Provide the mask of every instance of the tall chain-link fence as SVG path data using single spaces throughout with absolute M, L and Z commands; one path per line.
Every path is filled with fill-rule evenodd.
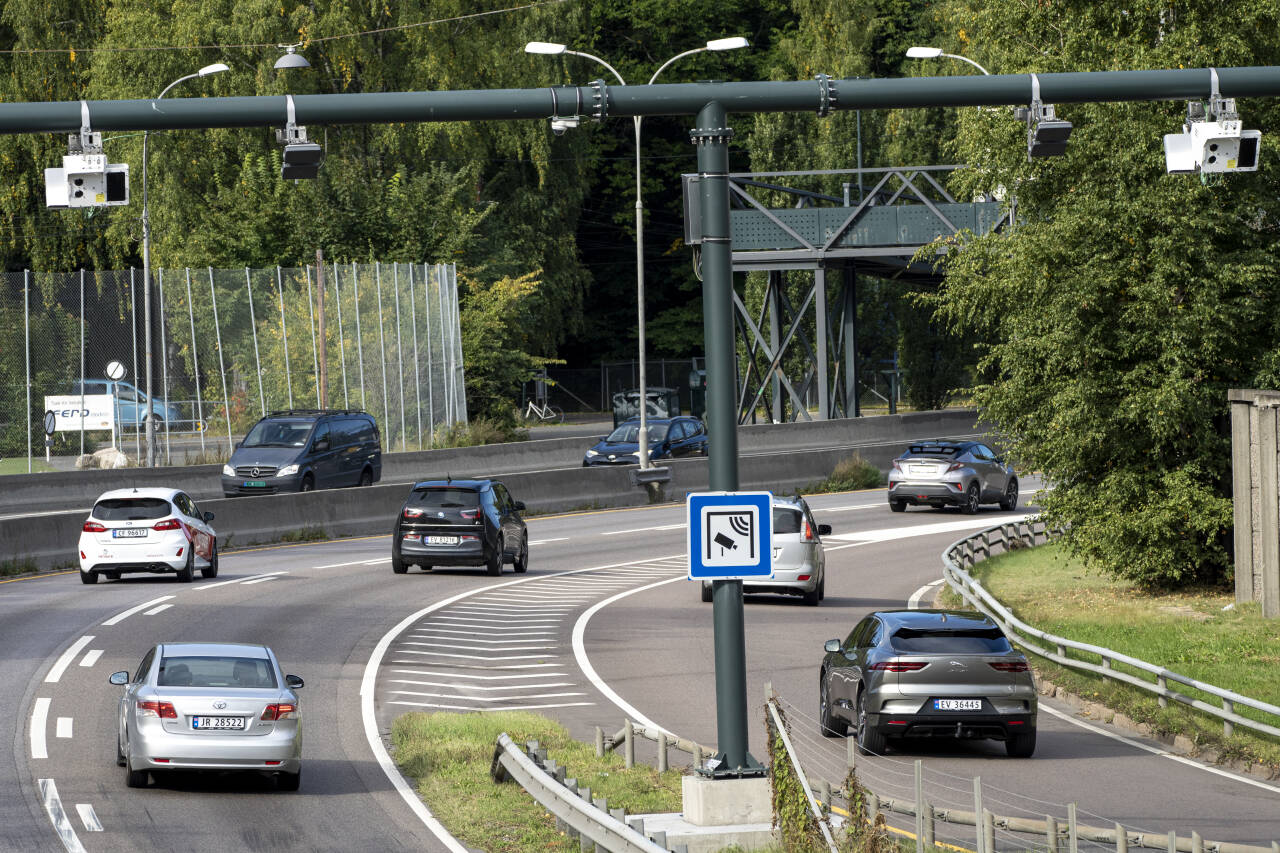
M 455 267 L 451 265 L 326 263 L 323 267 L 248 269 L 156 269 L 152 276 L 152 389 L 147 398 L 144 293 L 142 270 L 4 273 L 0 284 L 0 456 L 27 456 L 29 468 L 45 457 L 43 419 L 47 396 L 111 395 L 114 430 L 79 429 L 55 433 L 50 454 L 66 458 L 113 444 L 138 461 L 145 459 L 145 420 L 154 418 L 160 465 L 223 459 L 257 418 L 278 409 L 359 408 L 375 416 L 386 452 L 427 448 L 437 427 L 467 420 Z M 116 379 L 107 374 L 112 361 L 124 367 L 124 377 Z
M 582 368 L 550 367 L 545 371 L 550 382 L 545 389 L 546 401 L 558 406 L 567 412 L 611 412 L 614 393 L 636 389 L 639 381 L 639 361 L 632 361 L 603 362 L 597 367 Z M 646 383 L 648 388 L 671 388 L 678 392 L 682 408 L 688 410 L 691 406 L 691 373 L 697 368 L 703 367 L 703 359 L 699 358 L 646 360 Z M 524 386 L 525 399 L 536 398 L 538 391 L 535 381 Z

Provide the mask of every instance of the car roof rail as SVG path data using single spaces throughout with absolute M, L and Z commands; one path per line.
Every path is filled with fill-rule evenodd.
M 279 417 L 307 415 L 361 414 L 366 415 L 369 414 L 361 410 L 343 409 L 288 409 L 286 410 L 277 410 L 269 413 L 264 417 Z

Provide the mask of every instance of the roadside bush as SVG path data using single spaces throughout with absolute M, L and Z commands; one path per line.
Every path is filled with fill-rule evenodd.
M 875 488 L 885 484 L 885 478 L 877 467 L 857 453 L 852 455 L 838 462 L 827 479 L 814 483 L 802 490 L 807 493 L 848 491 Z
M 431 446 L 437 448 L 471 447 L 480 445 L 528 440 L 528 432 L 509 423 L 480 418 L 465 424 L 456 423 L 439 427 L 434 431 Z

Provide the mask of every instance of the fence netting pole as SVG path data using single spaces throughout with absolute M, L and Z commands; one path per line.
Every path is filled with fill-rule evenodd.
M 359 272 L 357 264 L 353 262 L 352 267 L 353 283 L 355 306 L 356 334 L 356 342 L 358 358 L 361 404 L 361 410 L 368 411 L 365 385 L 363 354 L 363 344 L 360 317 Z
M 350 408 L 348 389 L 347 372 L 345 360 L 345 337 L 342 324 L 341 294 L 339 288 L 339 281 L 338 264 L 333 262 L 333 274 L 335 295 L 334 302 L 336 308 L 339 333 L 340 359 L 344 405 L 345 410 Z
M 212 309 L 220 372 L 224 402 L 224 414 L 227 428 L 228 450 L 229 457 L 234 451 L 234 445 L 232 435 L 231 413 L 224 358 L 224 347 L 221 338 L 213 269 L 208 267 Z
M 27 450 L 27 461 L 28 473 L 32 473 L 32 426 L 31 419 L 32 403 L 31 399 L 32 393 L 30 335 L 30 306 L 29 302 L 30 284 L 30 270 L 24 270 L 23 279 L 24 352 L 25 356 L 26 422 Z
M 163 418 L 165 435 L 165 465 L 172 465 L 170 432 L 169 383 L 167 367 L 168 359 L 168 350 L 166 334 L 166 318 L 164 288 L 163 281 L 164 271 L 162 267 L 158 272 L 158 288 L 160 312 L 160 332 Z M 148 411 L 148 417 L 152 416 L 152 412 Z
M 409 296 L 408 300 L 411 311 L 411 336 L 414 348 L 414 385 L 416 397 L 417 442 L 419 450 L 423 449 L 422 436 L 421 399 L 421 383 L 422 379 L 419 359 L 418 338 L 418 328 L 416 316 L 416 300 L 414 294 L 414 263 L 407 264 L 409 280 Z
M 398 369 L 396 374 L 400 408 L 401 450 L 407 450 L 407 435 L 405 405 L 403 354 L 401 328 L 400 293 L 398 274 L 398 262 L 393 262 L 393 289 L 396 324 L 396 349 Z
M 196 421 L 194 426 L 200 435 L 201 452 L 202 458 L 206 450 L 205 443 L 206 425 L 203 418 L 202 397 L 196 334 L 194 322 L 194 308 L 191 281 L 190 268 L 185 268 L 186 289 L 190 323 L 193 373 L 195 388 Z
M 384 328 L 385 322 L 380 277 L 380 262 L 375 260 L 375 279 L 376 297 L 378 312 L 378 332 L 382 377 L 382 391 L 384 414 L 383 425 L 388 439 L 387 444 L 389 448 L 394 446 L 394 436 L 392 432 L 389 416 L 388 384 L 387 379 Z
M 281 269 L 278 264 L 276 268 L 279 297 L 282 332 L 282 345 L 285 370 L 287 393 L 288 409 L 293 410 L 292 387 L 287 332 L 287 326 L 285 314 L 284 294 Z
M 263 386 L 263 378 L 258 343 L 258 337 L 256 333 L 256 318 L 253 303 L 250 269 L 245 266 L 245 274 L 249 308 L 251 331 L 254 348 L 255 368 L 260 395 L 261 416 L 266 417 L 265 393 Z
M 324 408 L 321 404 L 320 383 L 320 376 L 317 341 L 315 309 L 313 299 L 310 273 L 311 265 L 304 265 L 304 270 L 307 292 L 307 301 L 309 314 L 311 337 L 313 348 L 313 371 L 316 393 L 316 409 Z

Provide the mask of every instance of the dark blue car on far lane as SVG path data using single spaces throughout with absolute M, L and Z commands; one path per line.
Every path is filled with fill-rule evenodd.
M 706 455 L 708 438 L 705 425 L 697 417 L 682 416 L 670 418 L 651 418 L 647 420 L 650 459 L 654 461 L 685 457 Z M 638 437 L 640 422 L 637 418 L 623 422 L 586 452 L 583 462 L 583 467 L 638 464 Z

